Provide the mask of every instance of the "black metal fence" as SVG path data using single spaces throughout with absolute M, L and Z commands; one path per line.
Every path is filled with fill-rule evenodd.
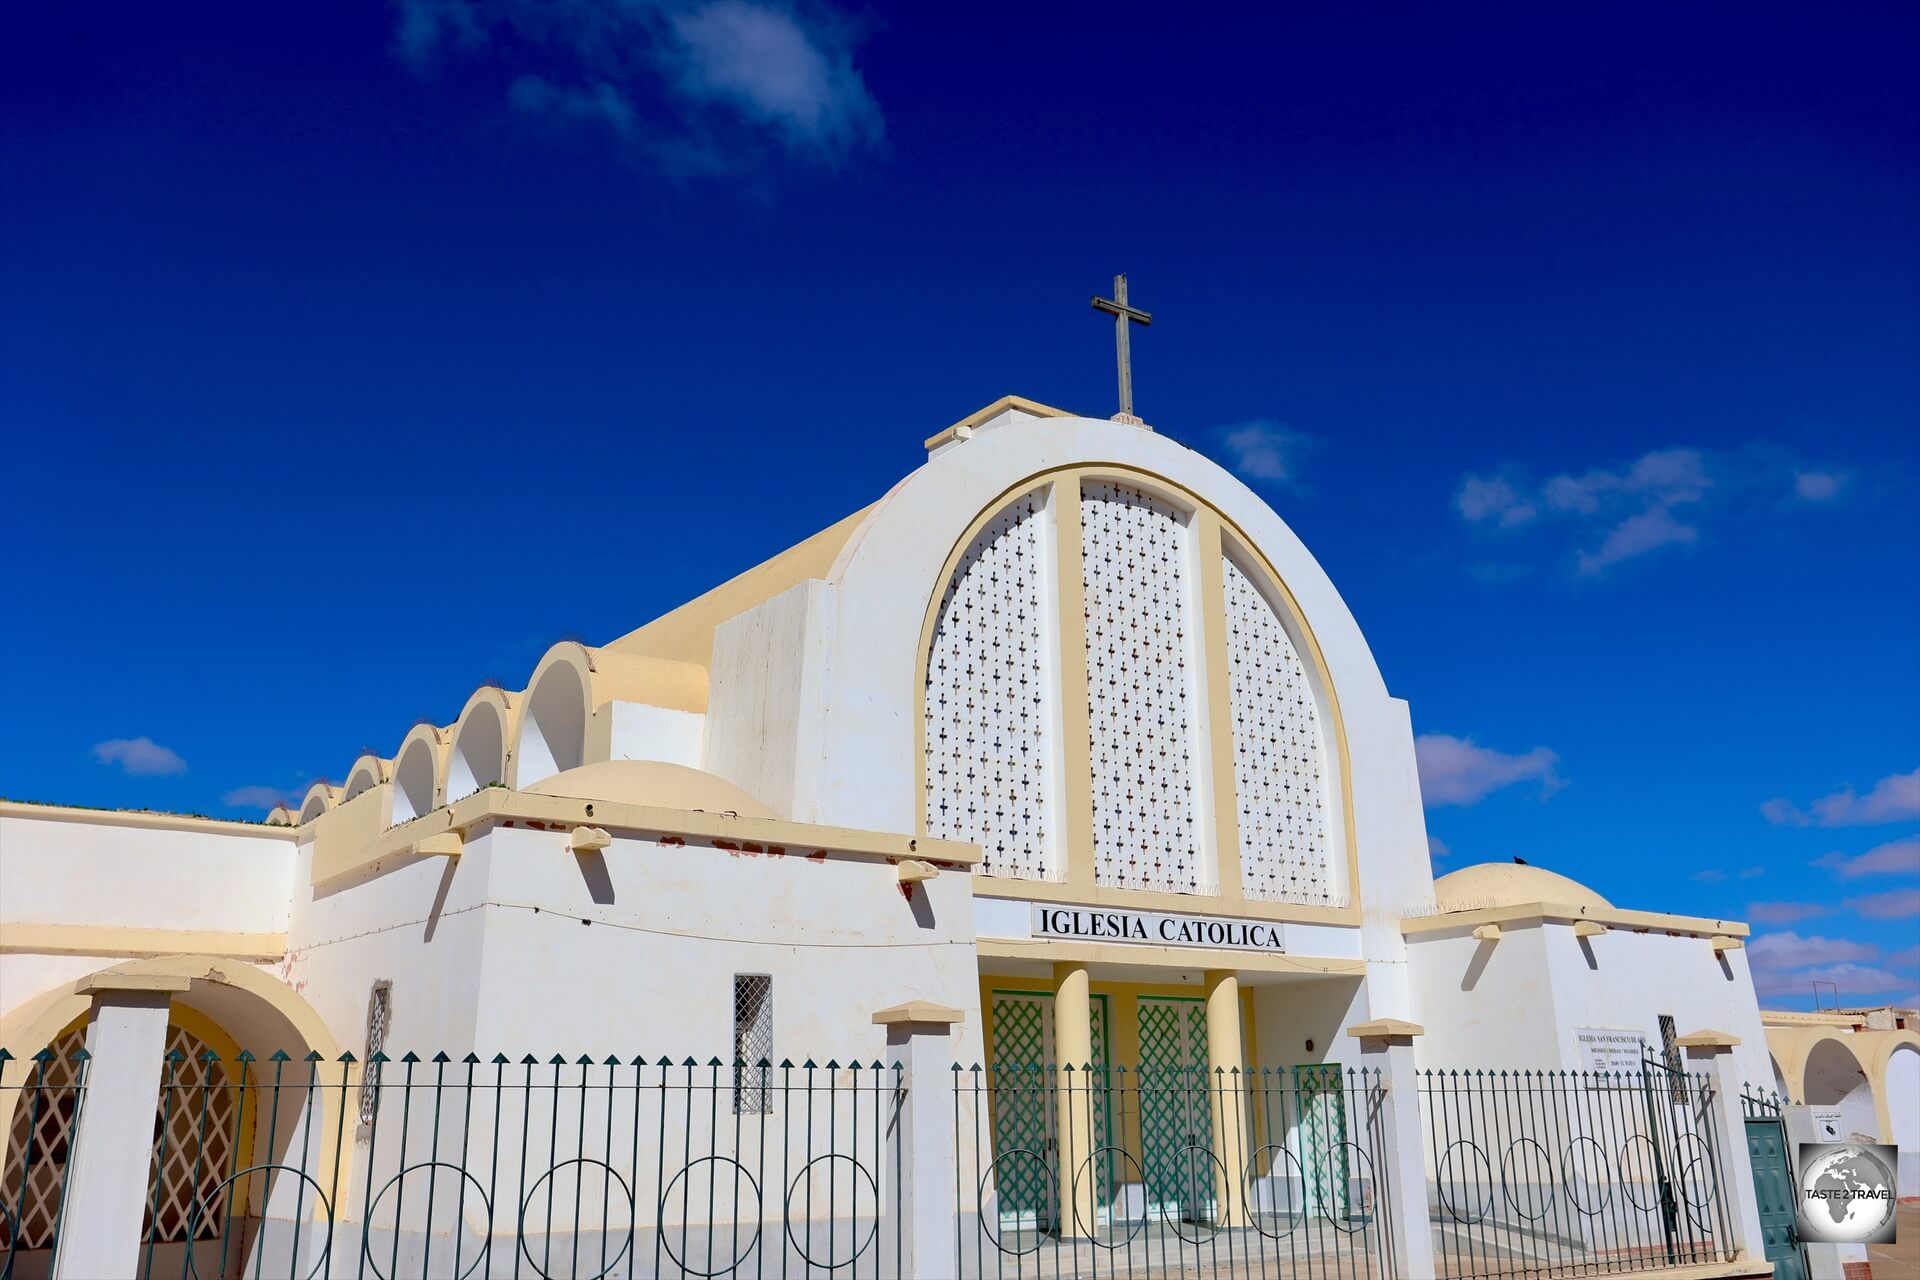
M 41 1255 L 50 1261 L 57 1248 L 66 1199 L 71 1144 L 86 1100 L 90 1060 L 84 1048 L 66 1055 L 45 1049 L 24 1063 L 0 1048 L 0 1109 L 8 1118 L 0 1139 L 7 1142 L 0 1168 L 0 1280 L 28 1279 L 15 1265 L 17 1257 Z
M 1427 1071 L 1421 1074 L 1430 1197 L 1435 1209 L 1435 1240 L 1442 1275 L 1461 1278 L 1578 1276 L 1627 1273 L 1730 1259 L 1730 1224 L 1721 1181 L 1720 1144 L 1708 1076 L 1674 1072 L 1650 1060 L 1639 1069 L 1614 1072 Z
M 973 1277 L 1113 1277 L 1242 1276 L 1290 1280 L 1391 1280 L 1399 1274 L 1393 1263 L 1387 1185 L 1390 1163 L 1379 1072 L 1338 1067 L 1240 1071 L 991 1065 L 954 1069 L 953 1108 L 960 1163 L 954 1189 L 956 1225 L 954 1275 Z
M 742 1063 L 551 1059 L 372 1057 L 364 1074 L 354 1060 L 219 1058 L 210 1052 L 195 1060 L 174 1052 L 166 1062 L 150 1152 L 150 1193 L 137 1273 L 145 1280 L 273 1280 L 284 1277 L 420 1278 L 777 1277 L 894 1277 L 902 1273 L 900 1145 L 894 1140 L 906 1094 L 900 1068 L 876 1063 Z M 85 1051 L 36 1064 L 26 1080 L 0 1083 L 14 1094 L 0 1280 L 36 1280 L 50 1273 L 60 1245 L 69 1146 L 85 1094 Z

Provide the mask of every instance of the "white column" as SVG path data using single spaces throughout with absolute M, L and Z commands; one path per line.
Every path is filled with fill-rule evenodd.
M 1765 1252 L 1757 1195 L 1745 1133 L 1745 1117 L 1740 1097 L 1741 1083 L 1732 1051 L 1740 1042 L 1736 1037 L 1714 1030 L 1702 1030 L 1679 1037 L 1675 1043 L 1684 1050 L 1693 1069 L 1708 1074 L 1713 1094 L 1707 1103 L 1719 1142 L 1719 1189 L 1731 1228 L 1730 1251 L 1733 1260 L 1763 1260 Z
M 1420 1025 L 1395 1019 L 1380 1019 L 1349 1028 L 1349 1034 L 1360 1040 L 1362 1069 L 1378 1072 L 1384 1093 L 1380 1129 L 1385 1144 L 1386 1188 L 1379 1194 L 1388 1219 L 1396 1276 L 1411 1278 L 1437 1277 L 1432 1227 L 1428 1208 L 1425 1155 L 1413 1038 L 1424 1033 Z
M 81 980 L 75 991 L 94 997 L 85 1043 L 88 1056 L 83 1094 L 67 1172 L 66 1200 L 54 1280 L 129 1280 L 136 1275 L 144 1216 L 148 1201 L 152 1135 L 162 1079 L 171 996 L 189 989 L 189 979 L 167 976 L 100 973 Z
M 952 1028 L 964 1018 L 960 1011 L 924 1001 L 914 1001 L 874 1013 L 874 1022 L 887 1028 L 889 1056 L 904 1067 L 905 1111 L 899 1125 L 901 1183 L 894 1208 L 902 1235 L 903 1277 L 926 1277 L 956 1274 L 957 1216 L 963 1207 L 956 1204 L 957 1142 L 955 1127 Z
M 1870 1266 L 1870 1260 L 1864 1244 L 1807 1243 L 1802 1244 L 1811 1280 L 1852 1280 Z M 1797 1178 L 1799 1145 L 1826 1143 L 1835 1139 L 1820 1131 L 1813 1118 L 1811 1108 L 1803 1104 L 1792 1104 L 1782 1107 L 1782 1118 L 1786 1135 L 1790 1175 Z

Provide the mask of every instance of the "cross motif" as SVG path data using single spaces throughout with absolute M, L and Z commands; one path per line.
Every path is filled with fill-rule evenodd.
M 1110 299 L 1094 296 L 1091 301 L 1092 308 L 1115 315 L 1120 415 L 1123 421 L 1133 419 L 1133 405 L 1130 354 L 1130 324 L 1151 325 L 1150 313 L 1128 306 L 1127 276 L 1123 273 L 1114 277 L 1114 297 Z

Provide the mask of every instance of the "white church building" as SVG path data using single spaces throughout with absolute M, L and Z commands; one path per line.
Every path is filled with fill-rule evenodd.
M 0 1265 L 14 1277 L 136 1275 L 1247 1275 L 1363 1277 L 1815 1274 L 1768 1201 L 1763 1093 L 1800 1104 L 1838 1027 L 1763 1025 L 1738 923 L 1618 905 L 1550 870 L 1502 863 L 1432 875 L 1410 721 L 1333 582 L 1277 513 L 1223 467 L 1135 421 L 1095 420 L 1009 396 L 929 438 L 917 466 L 870 506 L 605 645 L 556 644 L 516 690 L 481 686 L 442 723 L 367 727 L 396 741 L 262 823 L 0 803 Z M 1920 1151 L 1920 1061 L 1913 1029 L 1850 1027 L 1847 1131 Z

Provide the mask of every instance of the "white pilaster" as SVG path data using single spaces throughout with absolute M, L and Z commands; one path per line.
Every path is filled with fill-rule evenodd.
M 1708 1074 L 1713 1094 L 1706 1101 L 1718 1139 L 1720 1192 L 1732 1234 L 1728 1246 L 1733 1260 L 1761 1260 L 1766 1256 L 1740 1094 L 1742 1084 L 1732 1051 L 1740 1043 L 1737 1038 L 1719 1031 L 1703 1030 L 1679 1037 L 1676 1044 L 1685 1050 L 1691 1069 Z
M 83 1094 L 67 1173 L 68 1183 L 54 1280 L 116 1280 L 136 1274 L 149 1187 L 150 1145 L 162 1079 L 171 998 L 188 989 L 190 980 L 168 976 L 101 973 L 82 980 L 75 989 L 94 998 L 85 1043 L 88 1056 Z
M 1423 1033 L 1422 1026 L 1395 1019 L 1382 1019 L 1352 1026 L 1348 1032 L 1360 1041 L 1362 1069 L 1378 1071 L 1384 1092 L 1381 1130 L 1386 1144 L 1387 1184 L 1382 1197 L 1388 1213 L 1390 1239 L 1394 1255 L 1394 1275 L 1412 1280 L 1427 1280 L 1437 1275 L 1433 1235 L 1428 1206 L 1423 1132 L 1412 1038 Z
M 905 1113 L 899 1125 L 901 1184 L 895 1208 L 903 1238 L 903 1277 L 926 1277 L 956 1274 L 957 1150 L 952 1093 L 954 1086 L 952 1028 L 964 1018 L 960 1011 L 923 1001 L 915 1001 L 877 1012 L 872 1020 L 886 1027 L 890 1057 L 905 1068 Z

